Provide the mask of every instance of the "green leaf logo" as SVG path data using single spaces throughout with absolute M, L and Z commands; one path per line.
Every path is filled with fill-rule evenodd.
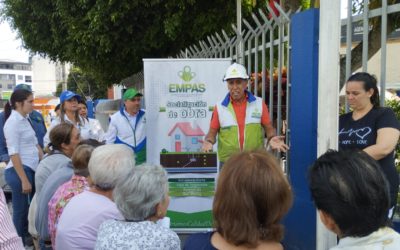
M 185 82 L 189 82 L 197 75 L 193 72 L 191 72 L 191 68 L 189 66 L 185 66 L 182 71 L 180 71 L 178 72 L 178 76 Z

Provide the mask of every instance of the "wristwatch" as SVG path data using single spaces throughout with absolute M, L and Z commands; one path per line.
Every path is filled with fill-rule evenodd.
M 206 141 L 213 145 L 215 143 L 209 139 L 206 139 Z

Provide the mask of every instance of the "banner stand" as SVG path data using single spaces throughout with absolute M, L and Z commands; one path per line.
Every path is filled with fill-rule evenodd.
M 212 114 L 215 104 L 223 99 L 228 92 L 226 84 L 223 80 L 224 73 L 231 63 L 231 59 L 144 59 L 144 73 L 147 138 L 147 162 L 151 164 L 161 164 L 168 171 L 170 203 L 167 214 L 171 221 L 171 227 L 175 232 L 187 234 L 212 230 L 212 204 L 215 191 L 218 165 L 217 153 L 200 153 L 204 137 L 209 129 Z M 218 145 L 214 145 L 215 152 Z

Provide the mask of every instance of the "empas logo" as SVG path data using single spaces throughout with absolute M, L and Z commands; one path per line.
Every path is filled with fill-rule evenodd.
M 261 113 L 257 108 L 252 112 L 251 117 L 254 118 L 261 118 Z
M 231 73 L 233 76 L 237 76 L 238 74 L 237 69 L 234 68 Z
M 183 69 L 183 70 L 178 72 L 178 76 L 185 82 L 181 84 L 179 84 L 173 83 L 169 84 L 169 92 L 172 93 L 195 93 L 193 92 L 200 93 L 205 92 L 206 88 L 204 83 L 190 83 L 190 82 L 196 75 L 196 73 L 191 71 L 191 67 L 186 65 Z
M 178 75 L 183 81 L 188 82 L 189 82 L 197 75 L 193 72 L 191 72 L 191 68 L 189 66 L 185 66 L 183 69 L 183 70 L 178 72 Z
M 192 93 L 196 92 L 199 93 L 205 92 L 206 88 L 205 89 L 205 84 L 201 83 L 197 84 L 185 83 L 181 84 L 177 84 L 171 83 L 173 84 L 169 84 L 169 92 L 172 93 Z

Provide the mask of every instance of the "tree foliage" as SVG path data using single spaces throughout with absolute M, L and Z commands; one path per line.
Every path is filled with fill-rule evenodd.
M 97 80 L 106 85 L 118 82 L 122 79 L 140 70 L 142 66 L 142 58 L 166 57 L 173 55 L 183 48 L 203 38 L 207 35 L 228 27 L 235 21 L 236 1 L 208 0 L 150 0 L 146 1 L 132 0 L 3 0 L 3 6 L 2 17 L 8 20 L 13 28 L 18 32 L 24 43 L 24 47 L 33 53 L 41 54 L 62 62 L 70 62 L 92 75 Z M 246 16 L 253 7 L 254 1 L 244 1 L 245 6 L 244 11 Z
M 55 96 L 59 97 L 61 94 L 63 90 L 62 82 L 59 82 L 56 87 L 56 89 Z
M 67 83 L 68 89 L 75 92 L 83 97 L 89 97 L 92 99 L 102 99 L 107 97 L 107 89 L 101 84 L 93 77 L 91 75 L 84 72 L 80 69 L 76 67 L 72 67 L 67 79 Z
M 150 0 L 146 1 L 132 0 L 3 0 L 2 17 L 10 22 L 11 26 L 18 32 L 23 41 L 25 48 L 32 52 L 47 56 L 54 60 L 72 63 L 95 79 L 99 84 L 108 85 L 115 83 L 139 71 L 142 67 L 142 58 L 151 58 L 166 57 L 176 54 L 180 49 L 185 48 L 210 34 L 222 29 L 231 30 L 230 25 L 236 21 L 236 1 L 208 0 Z M 369 33 L 369 57 L 373 56 L 380 48 L 380 18 L 376 17 L 370 20 L 371 29 Z M 285 10 L 290 9 L 294 11 L 300 8 L 305 9 L 319 6 L 319 0 L 279 0 Z M 244 18 L 255 9 L 263 7 L 274 0 L 242 0 Z M 361 66 L 362 42 L 352 50 L 352 72 Z M 399 26 L 399 13 L 389 14 L 388 27 L 388 34 Z M 355 12 L 363 10 L 362 0 L 354 0 L 352 6 Z M 369 9 L 380 7 L 381 0 L 369 0 Z M 344 84 L 344 70 L 345 58 L 341 58 L 341 84 Z M 399 0 L 389 0 L 388 4 L 400 2 Z

